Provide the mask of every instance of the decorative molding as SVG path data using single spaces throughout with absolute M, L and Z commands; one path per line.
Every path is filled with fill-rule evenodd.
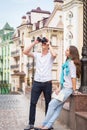
M 65 1 L 62 7 L 64 11 L 65 10 L 67 9 L 67 11 L 70 7 L 71 8 L 76 5 L 82 5 L 80 4 L 84 5 L 82 4 L 84 3 L 79 0 L 68 0 L 66 3 L 66 0 Z

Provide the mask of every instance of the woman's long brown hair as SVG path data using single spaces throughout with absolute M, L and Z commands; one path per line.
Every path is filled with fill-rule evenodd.
M 70 53 L 70 57 L 74 62 L 74 63 L 76 66 L 76 72 L 77 78 L 80 78 L 81 72 L 81 61 L 80 61 L 78 49 L 74 46 L 69 46 Z

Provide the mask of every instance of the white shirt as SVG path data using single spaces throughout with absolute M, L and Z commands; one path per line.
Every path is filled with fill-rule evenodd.
M 52 80 L 52 67 L 54 59 L 53 58 L 51 54 L 50 53 L 49 51 L 46 55 L 42 56 L 42 54 L 37 52 L 32 53 L 34 54 L 35 61 L 36 65 L 36 71 L 34 76 L 34 80 L 40 82 L 44 82 Z
M 76 67 L 73 61 L 70 61 L 69 64 L 69 71 L 70 71 L 68 76 L 67 77 L 64 69 L 64 79 L 65 83 L 64 81 L 64 87 L 71 88 L 72 88 L 72 78 L 76 78 Z

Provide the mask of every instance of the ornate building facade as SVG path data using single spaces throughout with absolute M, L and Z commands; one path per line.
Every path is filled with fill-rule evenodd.
M 70 45 L 74 45 L 78 47 L 80 55 L 81 56 L 83 41 L 83 3 L 79 0 L 64 0 L 63 8 L 64 18 L 64 49 L 66 49 L 66 47 Z
M 39 6 L 37 9 L 33 9 L 29 12 L 27 12 L 25 16 L 22 17 L 22 22 L 20 26 L 18 27 L 17 28 L 14 34 L 13 39 L 14 44 L 12 52 L 12 67 L 11 72 L 12 86 L 15 86 L 15 90 L 19 89 L 20 88 L 22 89 L 23 87 L 28 85 L 31 86 L 35 68 L 34 61 L 30 58 L 24 55 L 23 54 L 23 49 L 31 44 L 32 40 L 36 39 L 38 36 L 41 37 L 46 37 L 50 40 L 52 45 L 54 49 L 57 53 L 57 58 L 55 59 L 52 71 L 53 77 L 53 82 L 54 84 L 59 81 L 59 79 L 60 67 L 63 61 L 62 53 L 63 53 L 63 16 L 62 7 L 63 1 L 58 0 L 54 0 L 54 8 L 51 14 L 49 11 L 40 10 L 42 9 Z M 35 46 L 32 51 L 40 51 L 40 44 L 39 46 Z
M 10 26 L 7 22 L 4 27 L 0 30 L 0 82 L 3 83 L 11 83 L 11 78 L 10 74 L 11 76 L 10 69 L 10 64 L 11 60 L 10 59 L 11 55 L 11 51 L 13 42 L 12 40 L 12 36 L 14 32 L 14 29 L 11 27 Z

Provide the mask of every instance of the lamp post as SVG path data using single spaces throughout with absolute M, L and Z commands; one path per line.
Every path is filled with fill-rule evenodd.
M 86 93 L 87 95 L 87 0 L 83 0 L 83 42 L 82 53 L 81 66 L 81 85 L 80 90 L 82 93 Z

